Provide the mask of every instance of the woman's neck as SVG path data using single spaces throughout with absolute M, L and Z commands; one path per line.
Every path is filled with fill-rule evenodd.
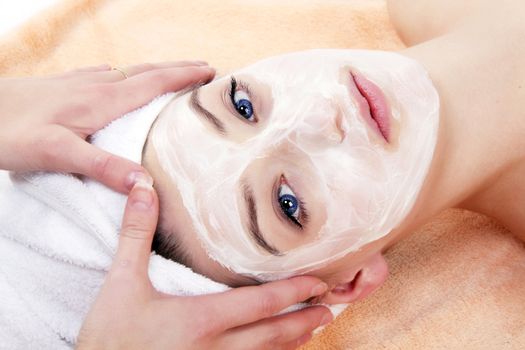
M 525 150 L 525 69 L 525 51 L 519 44 L 525 33 L 524 26 L 520 24 L 511 29 L 495 31 L 487 26 L 477 25 L 475 20 L 470 20 L 468 24 L 437 38 L 400 52 L 417 60 L 426 67 L 439 93 L 441 102 L 441 116 L 439 136 L 435 156 L 430 173 L 418 202 L 421 206 L 419 219 L 428 218 L 449 207 L 461 207 L 483 213 L 496 218 L 514 232 L 524 238 L 525 216 Z

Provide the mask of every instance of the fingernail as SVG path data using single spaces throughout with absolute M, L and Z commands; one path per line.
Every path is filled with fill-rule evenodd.
M 300 346 L 306 343 L 310 340 L 312 336 L 311 333 L 308 333 L 300 337 L 297 341 L 297 346 Z
M 130 191 L 134 186 L 135 184 L 140 182 L 147 185 L 152 186 L 153 184 L 153 179 L 147 174 L 143 172 L 137 171 L 129 174 L 126 179 L 126 186 Z
M 216 75 L 216 70 L 213 68 L 209 68 L 209 76 L 207 80 L 206 78 L 206 83 L 208 83 L 214 80 L 214 79 Z
M 319 327 L 324 326 L 331 322 L 333 319 L 333 318 L 332 314 L 327 312 L 322 318 L 320 323 L 319 326 Z
M 311 291 L 310 296 L 318 296 L 326 292 L 328 288 L 327 284 L 323 282 L 322 282 L 313 287 Z
M 200 69 L 208 71 L 211 73 L 215 74 L 216 73 L 216 69 L 212 67 L 208 66 L 199 66 L 198 69 Z
M 140 210 L 148 210 L 152 206 L 153 200 L 153 196 L 152 194 L 153 188 L 151 184 L 141 181 L 137 181 L 133 189 L 131 197 L 131 203 L 134 208 Z

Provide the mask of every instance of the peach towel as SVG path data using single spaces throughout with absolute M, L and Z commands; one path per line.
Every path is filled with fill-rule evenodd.
M 394 50 L 404 47 L 389 22 L 384 0 L 308 0 L 300 1 L 254 0 L 250 1 L 226 0 L 219 2 L 210 0 L 177 1 L 159 0 L 84 0 L 72 2 L 65 1 L 37 16 L 15 33 L 0 39 L 0 76 L 13 76 L 43 74 L 105 62 L 116 66 L 149 61 L 192 59 L 206 59 L 222 73 L 270 55 L 311 48 L 360 48 Z M 387 254 L 392 274 L 386 284 L 367 300 L 353 304 L 344 311 L 338 319 L 306 345 L 304 349 L 525 349 L 525 246 L 498 224 L 482 216 L 460 210 L 448 210 L 422 228 L 411 238 L 399 244 Z

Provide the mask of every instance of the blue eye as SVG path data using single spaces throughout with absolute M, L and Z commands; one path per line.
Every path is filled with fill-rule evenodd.
M 281 208 L 285 213 L 287 216 L 291 216 L 295 217 L 299 206 L 297 199 L 293 196 L 288 194 L 281 196 L 279 199 Z
M 234 93 L 233 100 L 235 108 L 240 115 L 244 118 L 252 122 L 254 118 L 253 111 L 253 107 L 248 95 L 244 91 L 240 90 Z
M 250 122 L 257 122 L 254 112 L 253 106 L 250 97 L 249 91 L 247 87 L 241 83 L 239 83 L 241 89 L 237 89 L 237 82 L 233 76 L 231 80 L 230 96 L 232 104 L 239 115 Z
M 284 214 L 294 222 L 298 226 L 303 227 L 299 221 L 299 217 L 301 212 L 301 208 L 300 201 L 288 185 L 283 182 L 279 187 L 278 194 L 278 199 L 280 207 Z

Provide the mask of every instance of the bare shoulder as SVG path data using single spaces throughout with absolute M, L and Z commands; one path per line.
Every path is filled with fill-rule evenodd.
M 464 0 L 460 1 L 454 0 L 387 0 L 389 14 L 393 24 L 403 41 L 410 46 L 443 35 L 464 23 L 475 18 L 484 18 L 491 23 L 491 27 L 497 26 L 499 21 L 503 25 L 515 19 L 517 23 L 523 22 L 523 15 L 525 11 L 525 1 L 519 0 Z

